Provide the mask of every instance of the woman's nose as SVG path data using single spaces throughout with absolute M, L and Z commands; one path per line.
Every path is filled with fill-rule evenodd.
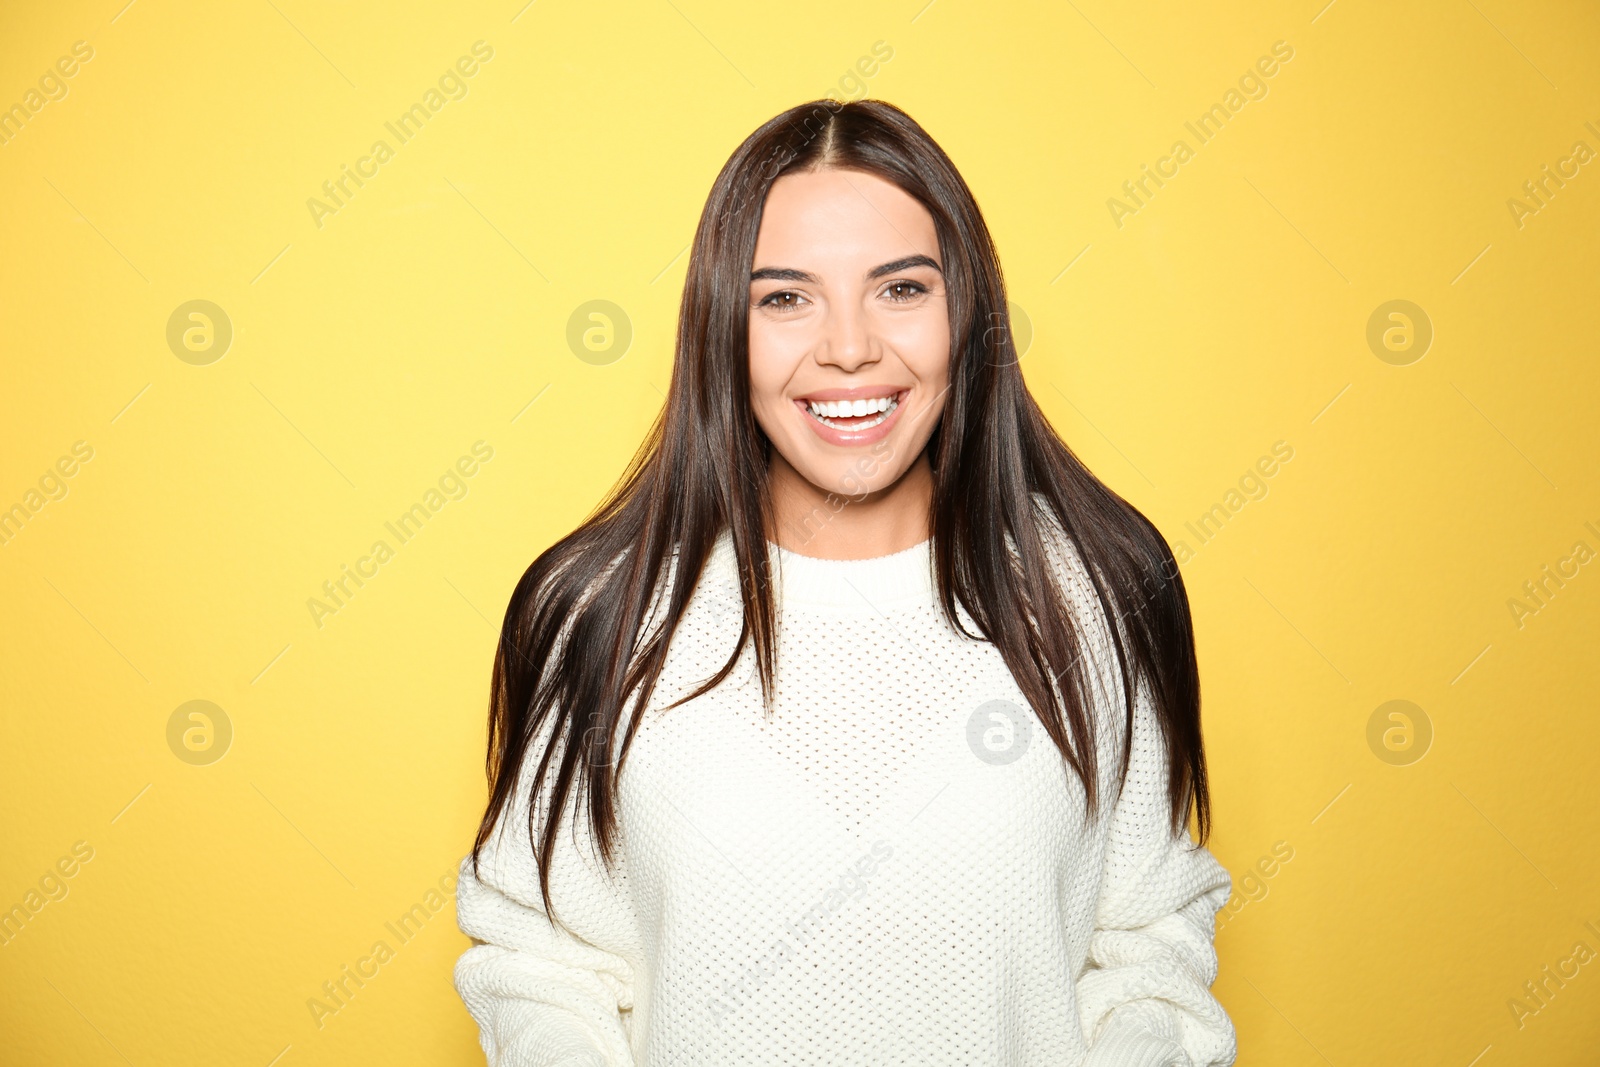
M 818 355 L 818 362 L 835 365 L 848 372 L 874 360 L 871 325 L 866 312 L 852 303 L 834 306 L 840 309 L 829 315 Z

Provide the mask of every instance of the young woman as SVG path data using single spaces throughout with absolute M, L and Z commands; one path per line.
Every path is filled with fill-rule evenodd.
M 488 767 L 492 794 L 458 887 L 458 923 L 474 940 L 454 974 L 491 1065 L 960 1065 L 964 1067 L 1221 1067 L 1235 1060 L 1235 1030 L 1215 997 L 1214 917 L 1231 893 L 1231 876 L 1206 849 L 1209 809 L 1194 643 L 1186 595 L 1172 553 L 1151 523 L 1093 476 L 1055 435 L 1027 390 L 1009 331 L 1000 267 L 977 203 L 950 160 L 909 116 L 886 103 L 822 101 L 787 110 L 751 133 L 718 174 L 697 229 L 683 295 L 671 392 L 657 425 L 605 505 L 531 565 L 511 597 L 493 670 Z

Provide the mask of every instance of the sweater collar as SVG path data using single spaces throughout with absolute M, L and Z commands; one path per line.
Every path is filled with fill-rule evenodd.
M 892 609 L 936 605 L 937 591 L 932 572 L 932 537 L 893 554 L 864 559 L 838 560 L 808 556 L 767 541 L 780 603 L 786 608 L 812 609 L 835 613 L 874 615 Z M 738 584 L 731 535 L 726 529 L 719 536 L 707 568 L 722 581 Z

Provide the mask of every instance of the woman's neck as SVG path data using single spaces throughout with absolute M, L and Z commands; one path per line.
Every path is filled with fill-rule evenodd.
M 780 546 L 803 556 L 837 560 L 867 559 L 896 553 L 924 542 L 931 534 L 928 524 L 933 488 L 932 467 L 925 452 L 918 456 L 902 477 L 890 485 L 866 494 L 824 490 L 807 480 L 775 450 L 768 473 L 777 527 L 767 536 Z

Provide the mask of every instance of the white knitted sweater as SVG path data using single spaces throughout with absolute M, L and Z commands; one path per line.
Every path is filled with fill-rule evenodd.
M 454 977 L 492 1067 L 720 1067 L 724 1065 L 886 1065 L 972 1067 L 1228 1067 L 1236 1057 L 1235 1028 L 1209 988 L 1217 973 L 1213 918 L 1231 894 L 1230 873 L 1206 850 L 1167 835 L 1166 771 L 1154 709 L 1140 682 L 1129 777 L 1119 798 L 1113 790 L 1123 738 L 1121 684 L 1105 621 L 1075 549 L 1059 555 L 1059 576 L 1090 629 L 1100 694 L 1102 815 L 1085 829 L 1083 793 L 991 643 L 960 637 L 941 616 L 931 574 L 931 541 L 886 557 L 848 561 L 819 560 L 772 546 L 782 608 L 775 715 L 764 719 L 752 648 L 717 690 L 667 712 L 658 711 L 723 665 L 740 632 L 740 603 L 729 538 L 724 532 L 669 649 L 667 663 L 618 783 L 620 854 L 613 876 L 604 874 L 582 808 L 569 805 L 552 872 L 557 929 L 546 919 L 525 824 L 536 748 L 516 797 L 515 813 L 484 851 L 480 882 L 464 859 L 457 897 L 459 927 L 476 942 L 459 958 Z

